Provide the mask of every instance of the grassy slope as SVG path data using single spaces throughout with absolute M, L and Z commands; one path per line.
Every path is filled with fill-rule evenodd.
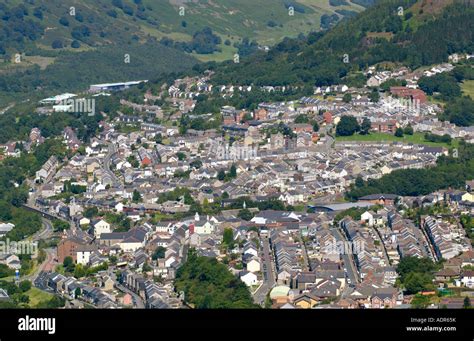
M 25 293 L 28 295 L 30 300 L 29 305 L 34 308 L 35 307 L 40 303 L 49 301 L 54 295 L 41 290 L 34 287 L 33 287 Z
M 239 40 L 245 37 L 257 40 L 260 44 L 271 45 L 279 42 L 285 36 L 295 37 L 301 33 L 305 33 L 319 29 L 321 14 L 334 14 L 336 10 L 344 9 L 359 12 L 364 8 L 354 4 L 334 7 L 329 4 L 329 0 L 291 0 L 305 7 L 305 13 L 295 12 L 295 16 L 289 16 L 283 0 L 203 0 L 195 1 L 161 0 L 142 0 L 148 21 L 136 17 L 137 7 L 132 0 L 122 0 L 123 3 L 131 7 L 136 12 L 131 16 L 126 14 L 120 9 L 112 5 L 111 0 L 49 0 L 41 4 L 45 9 L 43 18 L 40 22 L 47 28 L 43 37 L 38 42 L 37 46 L 49 50 L 53 41 L 58 39 L 65 42 L 68 50 L 77 51 L 69 46 L 73 39 L 71 35 L 72 29 L 79 25 L 86 25 L 91 28 L 92 36 L 83 46 L 95 47 L 113 43 L 127 43 L 134 34 L 143 40 L 149 35 L 160 39 L 165 36 L 180 41 L 188 41 L 196 31 L 208 26 L 221 35 L 224 39 Z M 81 22 L 69 14 L 71 6 L 85 19 Z M 38 4 L 33 5 L 25 4 L 29 10 L 31 19 L 38 21 L 31 13 Z M 185 3 L 185 16 L 179 16 L 179 5 Z M 62 16 L 69 20 L 69 26 L 60 25 L 59 20 Z M 119 16 L 113 18 L 105 13 L 114 9 Z M 271 28 L 266 24 L 271 20 L 279 25 Z M 222 55 L 217 54 L 216 59 L 222 59 Z M 21 1 L 10 1 L 10 5 Z M 186 28 L 181 24 L 186 21 Z
M 464 95 L 470 96 L 473 100 L 474 98 L 474 80 L 466 80 L 468 81 L 464 81 L 461 85 L 462 90 Z

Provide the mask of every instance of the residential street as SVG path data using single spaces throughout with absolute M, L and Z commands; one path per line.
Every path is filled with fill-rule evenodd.
M 347 270 L 347 277 L 350 279 L 351 283 L 355 284 L 359 282 L 357 267 L 356 267 L 354 259 L 352 254 L 348 255 L 343 253 L 341 257 L 344 263 L 344 266 Z M 331 229 L 332 234 L 336 239 L 338 241 L 342 241 L 347 242 L 347 240 L 342 233 L 339 228 L 335 228 Z
M 263 283 L 253 296 L 256 303 L 263 305 L 265 301 L 266 297 L 270 290 L 274 287 L 275 283 L 274 264 L 273 259 L 270 248 L 269 241 L 268 237 L 262 237 L 262 257 L 263 261 L 262 263 Z

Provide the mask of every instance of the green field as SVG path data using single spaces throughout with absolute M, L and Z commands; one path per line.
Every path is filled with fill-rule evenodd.
M 36 307 L 39 303 L 48 301 L 55 295 L 46 292 L 34 287 L 33 287 L 25 293 L 28 295 L 30 300 L 29 304 L 32 308 Z
M 460 144 L 458 140 L 453 140 L 451 144 L 449 145 L 445 143 L 437 143 L 424 140 L 424 133 L 415 133 L 412 135 L 405 135 L 400 138 L 390 134 L 384 133 L 371 133 L 368 135 L 361 135 L 357 134 L 350 136 L 340 136 L 336 137 L 336 141 L 350 141 L 373 142 L 400 142 L 408 144 L 411 143 L 416 144 L 420 144 L 430 146 L 440 146 L 449 148 L 456 147 Z
M 474 99 L 474 80 L 465 80 L 461 85 L 462 90 L 463 94 L 469 96 L 473 99 Z

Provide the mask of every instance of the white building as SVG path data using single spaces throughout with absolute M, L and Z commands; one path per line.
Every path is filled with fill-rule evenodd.
M 95 223 L 94 226 L 94 234 L 96 238 L 100 238 L 100 235 L 103 233 L 110 233 L 111 231 L 111 229 L 110 224 L 105 221 L 106 220 L 101 219 L 101 220 Z
M 258 283 L 258 279 L 256 275 L 254 273 L 250 272 L 243 272 L 240 278 L 246 285 L 250 287 L 250 286 L 257 285 Z
M 247 264 L 247 271 L 251 272 L 252 273 L 259 272 L 261 268 L 260 263 L 257 259 L 251 259 Z

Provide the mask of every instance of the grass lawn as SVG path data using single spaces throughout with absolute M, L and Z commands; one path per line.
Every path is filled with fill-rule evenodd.
M 218 35 L 221 36 L 222 42 L 223 43 L 218 46 L 222 50 L 219 52 L 215 52 L 211 54 L 202 54 L 192 53 L 191 55 L 195 57 L 201 61 L 202 62 L 206 62 L 213 61 L 220 62 L 233 59 L 235 54 L 238 52 L 237 48 L 233 47 L 233 44 L 235 40 L 229 39 L 231 41 L 231 45 L 230 46 L 224 45 L 224 41 L 229 38 L 226 38 L 222 35 Z
M 29 297 L 30 301 L 29 305 L 32 307 L 36 307 L 39 303 L 47 301 L 48 301 L 55 295 L 46 292 L 34 287 L 31 288 L 31 289 L 26 292 L 26 293 Z
M 390 134 L 384 133 L 371 133 L 368 135 L 362 135 L 356 134 L 352 136 L 340 136 L 336 137 L 336 141 L 350 141 L 373 142 L 398 142 L 420 144 L 430 146 L 441 146 L 449 148 L 454 147 L 458 147 L 460 141 L 456 140 L 452 141 L 451 145 L 444 143 L 437 143 L 433 142 L 425 141 L 423 133 L 415 133 L 412 135 L 405 135 L 400 138 Z
M 1 281 L 5 281 L 10 282 L 14 281 L 15 277 L 16 276 L 10 276 L 6 277 L 0 278 Z
M 474 99 L 474 80 L 466 80 L 468 81 L 464 81 L 461 85 L 462 91 L 464 95 L 467 95 Z

